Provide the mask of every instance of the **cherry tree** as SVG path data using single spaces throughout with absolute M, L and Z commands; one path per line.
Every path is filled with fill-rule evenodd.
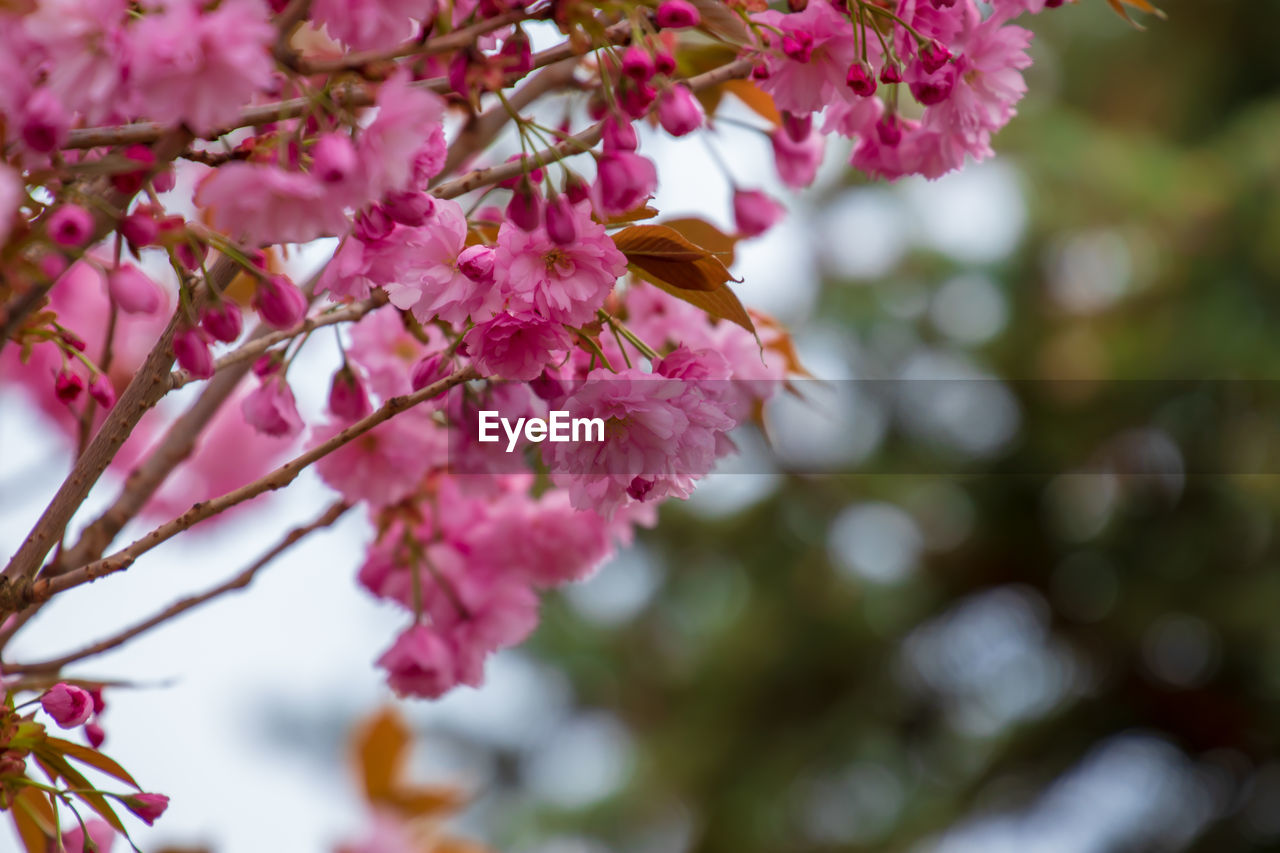
M 664 168 L 642 152 L 636 126 L 648 122 L 668 135 L 717 134 L 723 99 L 742 101 L 771 147 L 780 182 L 799 191 L 813 182 L 831 136 L 848 139 L 849 167 L 873 178 L 936 177 L 992 155 L 992 136 L 1014 116 L 1030 61 L 1028 19 L 1064 0 L 792 0 L 776 9 L 759 0 L 533 0 L 5 0 L 0 3 L 0 138 L 0 381 L 21 391 L 67 444 L 70 471 L 0 575 L 0 648 L 6 692 L 0 712 L 0 799 L 27 851 L 104 849 L 128 831 L 125 812 L 150 825 L 168 805 L 100 751 L 105 688 L 81 664 L 221 595 L 244 587 L 279 554 L 350 512 L 368 517 L 371 539 L 357 580 L 371 595 L 401 605 L 404 619 L 376 660 L 397 695 L 430 699 L 483 682 L 487 657 L 523 641 L 536 626 L 541 592 L 588 577 L 671 497 L 683 499 L 733 445 L 728 435 L 802 368 L 784 328 L 738 301 L 729 267 L 736 242 L 764 234 L 785 214 L 784 205 L 755 186 L 732 184 L 733 233 L 696 218 L 667 218 L 649 204 Z M 332 491 L 311 522 L 288 532 L 241 572 L 102 638 L 40 660 L 13 660 L 2 648 L 55 596 L 129 569 L 167 540 L 219 521 L 312 467 Z M 554 411 L 603 425 L 600 441 L 537 442 L 533 429 L 493 445 L 478 427 L 485 412 L 541 427 Z M 338 347 L 325 418 L 304 422 L 293 392 L 303 347 Z M 294 281 L 288 273 L 303 247 L 333 246 L 317 273 Z M 157 405 L 188 384 L 198 388 L 183 407 Z M 1145 0 L 1108 0 L 1114 8 L 1156 12 Z M 93 490 L 110 494 L 98 513 L 83 508 Z M 87 745 L 54 735 L 54 727 L 79 730 Z M 520 150 L 503 160 L 503 140 Z

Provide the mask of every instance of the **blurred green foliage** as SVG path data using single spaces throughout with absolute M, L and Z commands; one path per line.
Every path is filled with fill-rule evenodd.
M 599 838 L 612 850 L 643 850 L 654 829 L 678 814 L 697 853 L 860 850 L 903 851 L 987 815 L 1029 814 L 1107 744 L 1132 735 L 1170 744 L 1182 757 L 1154 772 L 1185 779 L 1155 798 L 1134 829 L 1109 834 L 1085 812 L 1055 829 L 1058 846 L 968 847 L 964 850 L 1280 850 L 1280 536 L 1280 480 L 1266 475 L 1058 478 L 1013 474 L 1041 469 L 1038 447 L 1084 442 L 1064 416 L 1075 401 L 1017 387 L 1026 441 L 994 463 L 974 465 L 964 476 L 787 477 L 767 499 L 734 516 L 710 519 L 674 505 L 644 543 L 663 570 L 661 589 L 642 613 L 619 628 L 600 628 L 561 601 L 551 602 L 534 647 L 569 675 L 581 706 L 614 712 L 636 737 L 636 767 L 623 791 L 583 812 L 539 812 L 511 829 L 512 840 L 559 830 Z M 999 378 L 1081 378 L 1080 393 L 1105 380 L 1275 378 L 1280 369 L 1280 4 L 1266 0 L 1168 0 L 1169 19 L 1134 32 L 1094 0 L 1036 18 L 1038 63 L 1029 72 L 1031 93 L 996 147 L 1018 170 L 1029 214 L 1028 230 L 1013 255 L 977 270 L 994 278 L 1010 309 L 1005 331 L 967 355 Z M 869 500 L 900 507 L 929 539 L 936 512 L 959 514 L 966 536 L 948 548 L 926 548 L 909 575 L 880 583 L 840 571 L 830 529 L 848 506 Z M 815 315 L 863 336 L 883 321 L 885 294 L 908 283 L 936 285 L 974 267 L 918 250 L 881 282 L 828 281 Z M 1055 258 L 1080 235 L 1101 235 L 1122 247 L 1128 266 L 1126 290 L 1101 308 L 1070 311 L 1054 295 Z M 1170 423 L 1170 407 L 1195 410 L 1195 391 L 1185 397 L 1090 409 L 1089 441 L 1104 441 L 1133 427 Z M 1271 443 L 1280 397 L 1274 394 L 1215 433 L 1221 454 Z M 911 330 L 923 346 L 940 338 L 922 316 Z

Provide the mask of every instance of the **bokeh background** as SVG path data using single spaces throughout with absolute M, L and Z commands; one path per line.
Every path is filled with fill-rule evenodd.
M 725 122 L 713 143 L 740 183 L 778 192 L 794 214 L 780 229 L 739 249 L 742 298 L 790 324 L 814 381 L 769 412 L 774 454 L 748 433 L 742 455 L 590 581 L 549 599 L 533 641 L 493 662 L 485 689 L 402 707 L 419 736 L 413 769 L 424 779 L 459 784 L 476 796 L 460 828 L 510 853 L 758 853 L 840 851 L 975 853 L 1280 850 L 1280 492 L 1272 427 L 1280 410 L 1280 345 L 1280 4 L 1258 0 L 1165 0 L 1169 17 L 1138 33 L 1093 0 L 1037 17 L 1029 97 L 997 143 L 998 159 L 933 183 L 866 184 L 842 168 L 848 152 L 831 147 L 816 193 L 791 198 L 774 181 L 765 137 Z M 82 670 L 134 678 L 140 688 L 109 693 L 108 748 L 149 786 L 173 796 L 171 814 L 140 838 L 230 852 L 325 850 L 360 833 L 365 820 L 346 746 L 351 725 L 389 697 L 370 663 L 401 626 L 353 583 L 368 529 L 353 517 L 267 572 L 248 595 L 225 600 Z M 172 543 L 158 560 L 53 607 L 13 645 L 37 658 L 109 631 L 135 613 L 235 571 L 285 526 L 306 518 L 320 484 L 205 537 Z M 60 478 L 62 452 L 14 393 L 0 397 L 0 553 L 15 545 Z M 727 227 L 729 187 L 703 144 L 648 137 L 643 146 L 670 170 L 657 205 L 669 213 L 703 212 Z M 982 396 L 937 411 L 891 410 L 850 380 L 981 379 Z M 1260 380 L 1226 417 L 1214 405 L 1243 379 Z M 904 464 L 922 446 L 944 451 L 945 465 Z M 320 410 L 324 388 L 299 388 L 302 407 Z M 1063 457 L 1093 460 L 1084 474 L 1061 467 Z M 1219 462 L 1206 474 L 1187 461 L 1196 453 Z M 1137 380 L 1162 380 L 1135 394 L 1116 393 Z M 817 467 L 845 475 L 789 474 Z

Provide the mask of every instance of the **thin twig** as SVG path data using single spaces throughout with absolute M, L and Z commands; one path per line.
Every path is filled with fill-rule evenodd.
M 290 484 L 302 470 L 401 412 L 443 393 L 454 386 L 479 377 L 473 366 L 467 366 L 449 376 L 410 394 L 391 398 L 373 413 L 347 427 L 334 436 L 303 453 L 256 481 L 211 500 L 197 503 L 180 516 L 160 526 L 114 554 L 58 576 L 39 579 L 24 588 L 6 593 L 11 597 L 34 603 L 46 600 L 53 595 L 128 568 L 141 555 L 204 520 L 266 492 L 280 489 Z
M 113 649 L 185 612 L 232 591 L 246 588 L 260 571 L 282 553 L 313 532 L 330 526 L 350 508 L 351 504 L 339 499 L 320 516 L 310 523 L 292 530 L 257 560 L 234 577 L 202 593 L 180 599 L 152 616 L 110 637 L 60 657 L 29 664 L 4 664 L 5 674 L 55 672 L 72 663 Z

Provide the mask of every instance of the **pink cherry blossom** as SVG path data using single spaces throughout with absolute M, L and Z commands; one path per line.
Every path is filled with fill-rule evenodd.
M 772 95 L 778 108 L 799 114 L 816 112 L 829 104 L 854 97 L 845 84 L 847 71 L 859 56 L 852 25 L 848 16 L 839 12 L 828 2 L 810 2 L 802 12 L 787 14 L 771 11 L 758 13 L 755 19 L 781 29 L 785 35 L 803 34 L 813 45 L 805 61 L 787 56 L 770 54 L 764 60 L 769 75 L 759 83 L 760 87 Z
M 531 380 L 540 375 L 547 364 L 563 359 L 571 345 L 570 336 L 562 325 L 530 315 L 516 315 L 501 313 L 490 320 L 472 328 L 464 338 L 468 354 L 482 375 L 517 380 Z
M 786 186 L 797 189 L 809 186 L 814 181 L 818 169 L 822 162 L 825 149 L 825 138 L 821 133 L 811 132 L 801 141 L 794 140 L 790 134 L 780 127 L 770 133 L 770 140 L 779 177 Z
M 323 236 L 332 236 L 344 233 L 348 225 L 342 198 L 335 199 L 324 184 L 308 173 L 289 171 L 268 164 L 237 161 L 225 164 L 212 171 L 197 185 L 195 203 L 206 210 L 212 225 L 238 239 L 250 236 L 258 243 L 304 243 Z
M 626 268 L 626 258 L 617 248 L 602 226 L 591 219 L 590 205 L 585 202 L 573 206 L 578 239 L 572 246 L 559 246 L 540 228 L 530 233 L 504 224 L 498 233 L 494 273 L 496 283 L 507 294 L 509 310 L 531 312 L 545 319 L 572 325 L 580 325 L 595 317 L 606 296 Z
M 329 35 L 355 50 L 365 50 L 391 47 L 413 37 L 418 28 L 415 22 L 434 17 L 437 7 L 435 0 L 315 0 L 312 7 L 312 17 L 324 25 Z
M 61 837 L 65 853 L 88 853 L 89 847 L 86 843 L 85 835 L 87 830 L 88 839 L 96 853 L 111 853 L 117 834 L 113 828 L 104 820 L 93 818 L 85 821 L 84 827 L 77 825 L 62 832 Z
M 377 665 L 387 671 L 387 683 L 398 695 L 433 699 L 441 696 L 459 683 L 454 651 L 449 642 L 433 626 L 418 624 L 399 635 L 393 644 L 377 661 Z
M 315 466 L 322 480 L 350 501 L 365 501 L 375 507 L 399 502 L 416 490 L 429 469 L 444 462 L 447 451 L 444 432 L 436 427 L 419 407 L 394 417 L 321 459 Z M 338 421 L 314 428 L 311 444 L 317 444 L 333 436 L 347 426 L 346 422 Z
M 59 726 L 66 729 L 78 727 L 87 721 L 93 710 L 93 700 L 89 693 L 81 687 L 60 682 L 49 689 L 40 697 L 40 703 L 45 712 L 49 714 Z
M 183 123 L 200 135 L 231 123 L 247 103 L 269 84 L 274 66 L 270 49 L 277 35 L 261 0 L 226 0 L 209 9 L 199 0 L 170 0 L 158 10 L 147 14 L 131 29 L 130 87 L 142 113 L 164 124 Z

